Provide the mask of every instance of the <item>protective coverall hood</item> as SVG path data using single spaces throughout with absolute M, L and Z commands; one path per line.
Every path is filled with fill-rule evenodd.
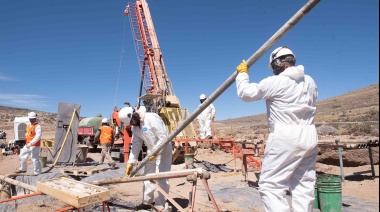
M 119 119 L 125 124 L 128 125 L 130 123 L 133 112 L 133 108 L 131 107 L 125 107 L 121 109 L 118 114 L 119 115 Z
M 286 69 L 281 73 L 280 74 L 280 75 L 289 77 L 290 78 L 296 81 L 303 80 L 305 75 L 304 72 L 304 66 L 300 65 L 296 66 L 293 66 Z
M 136 112 L 139 114 L 141 122 L 142 120 L 143 122 L 146 113 L 146 109 L 145 106 L 140 106 L 139 110 Z

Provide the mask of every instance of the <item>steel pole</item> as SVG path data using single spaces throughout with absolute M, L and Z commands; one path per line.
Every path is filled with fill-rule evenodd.
M 130 176 L 133 176 L 147 163 L 150 156 L 155 155 L 162 150 L 165 145 L 170 142 L 188 125 L 206 108 L 218 97 L 230 86 L 233 84 L 238 73 L 235 70 L 232 75 L 220 86 L 193 112 L 195 113 L 192 114 L 179 125 L 168 137 L 165 142 L 164 142 L 151 152 L 151 154 L 147 155 L 131 173 Z M 310 0 L 296 13 L 270 38 L 246 61 L 249 68 L 262 56 L 280 39 L 296 24 L 318 3 L 321 1 L 319 0 Z

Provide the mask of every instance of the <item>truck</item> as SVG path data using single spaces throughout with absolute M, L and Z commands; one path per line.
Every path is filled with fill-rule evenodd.
M 92 117 L 80 118 L 78 126 L 78 143 L 87 145 L 89 147 L 94 151 L 98 150 L 97 149 L 97 143 L 95 140 L 95 134 L 100 127 L 101 125 L 101 121 L 103 117 L 99 116 L 95 116 L 97 117 Z

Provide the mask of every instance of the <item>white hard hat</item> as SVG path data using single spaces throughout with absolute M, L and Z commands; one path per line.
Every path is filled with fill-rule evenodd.
M 200 96 L 200 100 L 206 99 L 206 95 L 205 94 L 201 94 Z
M 274 60 L 281 57 L 282 56 L 288 55 L 292 55 L 295 59 L 296 58 L 294 54 L 287 46 L 282 46 L 284 47 L 279 47 L 274 50 L 270 55 L 270 57 L 269 62 L 270 60 L 268 67 L 271 69 L 273 69 L 271 64 L 273 60 Z
M 108 123 L 108 119 L 107 118 L 103 118 L 101 122 L 104 123 Z
M 125 107 L 121 109 L 118 114 L 119 115 L 119 119 L 124 123 L 128 125 L 129 124 L 130 124 L 131 119 L 133 112 L 133 108 L 131 107 Z
M 28 115 L 28 118 L 31 119 L 35 119 L 37 116 L 38 115 L 34 112 L 30 112 Z

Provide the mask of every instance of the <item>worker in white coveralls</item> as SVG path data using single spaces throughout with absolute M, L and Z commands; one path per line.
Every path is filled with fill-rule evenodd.
M 154 113 L 138 111 L 135 112 L 133 108 L 129 107 L 125 107 L 119 111 L 119 118 L 125 125 L 132 124 L 132 145 L 126 169 L 126 175 L 129 176 L 138 159 L 139 154 L 142 148 L 143 142 L 147 147 L 148 155 L 161 145 L 164 147 L 155 155 L 151 156 L 146 164 L 142 168 L 145 175 L 150 173 L 163 172 L 167 172 L 171 170 L 172 158 L 172 143 L 163 144 L 166 140 L 168 136 L 168 131 L 162 119 L 158 114 Z M 144 181 L 143 192 L 143 197 L 142 204 L 135 208 L 139 210 L 145 209 L 144 210 L 152 209 L 149 204 L 153 204 L 154 196 L 154 192 L 156 188 L 155 184 L 148 180 Z M 154 205 L 158 208 L 167 208 L 166 199 L 159 191 L 158 196 L 155 201 Z M 156 180 L 160 187 L 167 193 L 169 193 L 169 183 L 167 179 Z
M 26 130 L 25 139 L 26 137 L 26 143 L 24 147 L 20 150 L 19 161 L 20 159 L 20 166 L 16 173 L 25 173 L 27 170 L 27 161 L 28 157 L 31 157 L 33 163 L 34 169 L 33 171 L 35 175 L 41 174 L 41 164 L 39 160 L 40 145 L 41 143 L 42 128 L 41 127 L 37 121 L 37 114 L 34 112 L 29 112 L 28 117 L 30 122 L 31 123 L 27 125 Z
M 95 140 L 97 141 L 98 139 L 101 147 L 101 158 L 99 162 L 101 165 L 106 157 L 109 162 L 108 165 L 113 167 L 117 164 L 116 163 L 108 153 L 109 148 L 112 146 L 114 139 L 114 132 L 113 128 L 109 126 L 108 119 L 106 118 L 102 118 L 101 123 L 102 121 L 102 125 L 98 130 L 95 135 Z
M 197 117 L 197 122 L 199 126 L 200 139 L 211 139 L 212 137 L 212 126 L 211 126 L 213 119 L 214 121 L 216 111 L 214 105 L 211 103 L 208 107 L 203 110 Z M 200 104 L 199 106 L 207 99 L 205 94 L 201 94 L 200 97 Z
M 316 129 L 314 123 L 314 118 L 316 110 L 315 102 L 318 94 L 316 84 L 310 76 L 304 74 L 304 67 L 301 65 L 295 66 L 296 60 L 295 55 L 287 46 L 276 48 L 270 55 L 270 61 L 269 68 L 273 70 L 274 76 L 268 77 L 257 83 L 250 83 L 247 64 L 244 60 L 237 68 L 238 74 L 236 78 L 237 94 L 243 101 L 248 102 L 264 99 L 266 100 L 268 121 L 270 132 L 266 144 L 263 163 L 259 181 L 259 191 L 265 207 L 266 211 L 276 212 L 283 211 L 290 211 L 290 207 L 285 196 L 287 189 L 291 192 L 292 200 L 291 204 L 294 211 L 312 211 L 314 199 L 314 186 L 316 179 L 316 173 L 315 168 L 318 149 L 318 139 Z

